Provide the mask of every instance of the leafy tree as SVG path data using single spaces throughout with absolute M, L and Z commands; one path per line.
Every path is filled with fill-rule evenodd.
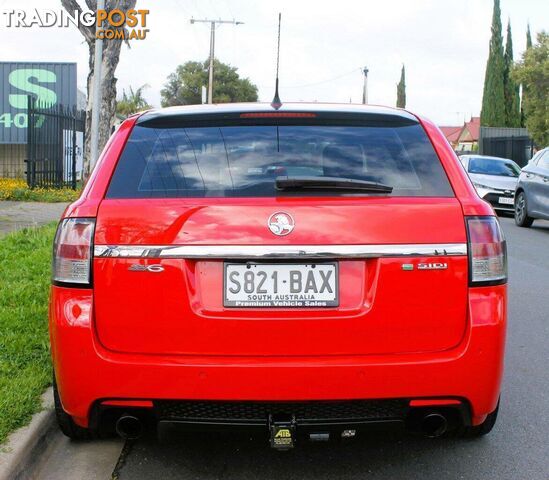
M 513 67 L 513 51 L 511 27 L 510 20 L 509 20 L 507 28 L 507 36 L 504 57 L 505 62 L 504 79 L 505 106 L 506 120 L 506 127 L 520 127 L 521 123 L 519 92 L 519 86 L 511 76 L 511 71 Z
M 528 49 L 523 53 L 521 62 L 513 70 L 512 75 L 516 82 L 520 82 L 527 90 L 528 94 L 523 100 L 524 111 L 526 115 L 526 126 L 530 134 L 536 143 L 542 147 L 549 145 L 549 34 L 544 31 L 537 34 L 537 44 Z
M 397 85 L 397 99 L 396 106 L 400 108 L 405 108 L 406 104 L 406 95 L 405 72 L 405 66 L 403 65 L 402 67 L 400 80 L 398 84 Z
M 150 87 L 146 84 L 145 84 L 136 89 L 135 92 L 130 85 L 128 94 L 123 89 L 122 100 L 117 101 L 116 110 L 117 113 L 126 117 L 134 113 L 151 108 L 151 107 L 143 97 L 143 90 Z
M 169 75 L 166 83 L 161 91 L 161 102 L 162 106 L 201 104 L 201 88 L 208 85 L 208 76 L 209 60 L 202 62 L 190 61 L 178 66 L 175 72 Z M 248 78 L 240 78 L 235 67 L 214 60 L 213 103 L 242 102 L 255 102 L 258 98 L 258 89 Z
M 122 41 L 118 40 L 105 40 L 103 44 L 101 86 L 100 112 L 99 119 L 99 151 L 101 151 L 111 135 L 111 129 L 114 119 L 116 108 L 116 86 L 117 80 L 115 73 L 119 61 Z M 94 63 L 96 32 L 95 24 L 89 26 L 79 23 L 78 28 L 88 45 L 89 53 L 89 71 L 87 82 L 86 133 L 84 144 L 84 154 L 83 177 L 87 178 L 90 172 L 90 157 L 91 145 L 90 141 L 91 123 L 91 113 L 94 97 L 93 86 L 95 73 L 94 68 Z M 77 11 L 80 15 L 83 10 L 97 11 L 97 0 L 61 0 L 62 7 L 72 15 Z M 136 0 L 106 0 L 104 9 L 108 12 L 117 9 L 124 11 L 135 8 Z M 124 30 L 124 25 L 117 27 L 111 27 L 115 30 Z M 83 3 L 84 9 L 78 2 Z
M 481 125 L 488 126 L 505 126 L 506 122 L 504 83 L 505 65 L 502 38 L 501 13 L 499 0 L 494 0 L 494 4 L 491 31 L 492 32 L 489 49 L 489 54 L 486 69 L 481 114 Z

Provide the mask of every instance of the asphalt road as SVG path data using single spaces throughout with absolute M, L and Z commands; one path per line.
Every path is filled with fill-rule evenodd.
M 549 222 L 536 222 L 532 229 L 521 229 L 515 226 L 512 218 L 503 218 L 502 223 L 508 242 L 510 279 L 509 286 L 509 323 L 505 375 L 498 423 L 490 435 L 480 439 L 422 439 L 399 432 L 371 434 L 346 444 L 302 444 L 291 452 L 276 452 L 260 441 L 243 437 L 221 436 L 174 438 L 161 444 L 151 435 L 124 446 L 112 476 L 120 480 L 161 479 L 316 479 L 484 479 L 536 479 L 549 480 L 549 412 L 549 377 L 547 373 L 549 364 Z M 59 466 L 68 452 L 61 448 L 57 458 L 47 462 Z M 66 478 L 74 478 L 65 469 Z M 91 448 L 80 443 L 80 449 Z

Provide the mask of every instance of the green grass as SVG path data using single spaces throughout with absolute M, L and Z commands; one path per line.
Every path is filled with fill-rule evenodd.
M 10 432 L 28 423 L 33 413 L 40 409 L 40 396 L 51 381 L 51 370 L 48 333 L 47 308 L 49 289 L 52 242 L 56 226 L 52 224 L 38 228 L 31 228 L 12 233 L 0 238 L 0 444 L 4 441 Z

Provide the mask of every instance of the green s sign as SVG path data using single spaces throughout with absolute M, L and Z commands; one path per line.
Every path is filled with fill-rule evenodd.
M 34 128 L 41 128 L 50 124 L 46 112 L 51 111 L 53 115 L 61 106 L 68 111 L 75 108 L 77 103 L 77 64 L 72 62 L 0 62 L 0 144 L 27 144 L 29 121 Z M 29 97 L 36 101 L 37 112 L 30 117 L 27 110 Z
M 57 95 L 54 90 L 41 85 L 45 83 L 55 84 L 57 77 L 53 71 L 42 69 L 19 69 L 11 71 L 8 78 L 11 86 L 19 90 L 26 92 L 25 94 L 9 94 L 9 103 L 14 108 L 27 110 L 27 98 L 29 94 L 33 94 L 36 98 L 37 103 L 41 104 L 45 108 L 49 108 L 57 103 Z

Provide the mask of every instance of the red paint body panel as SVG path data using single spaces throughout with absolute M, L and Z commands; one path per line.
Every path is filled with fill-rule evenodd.
M 93 293 L 89 290 L 52 287 L 52 307 L 50 311 L 50 326 L 54 364 L 64 409 L 83 425 L 87 424 L 89 411 L 95 401 L 107 398 L 152 399 L 275 400 L 390 398 L 410 398 L 447 396 L 463 398 L 470 403 L 476 424 L 496 407 L 503 369 L 506 317 L 506 286 L 471 288 L 467 305 L 469 322 L 463 339 L 455 348 L 442 352 L 393 355 L 360 355 L 301 357 L 219 357 L 174 355 L 170 356 L 113 353 L 103 348 L 97 338 L 93 320 Z M 82 312 L 78 319 L 71 314 L 73 304 L 78 304 Z
M 183 245 L 188 244 L 211 245 L 262 245 L 369 244 L 444 243 L 461 243 L 466 241 L 465 227 L 460 202 L 455 198 L 382 198 L 366 197 L 361 199 L 340 197 L 319 197 L 297 198 L 218 198 L 192 199 L 157 199 L 105 200 L 101 203 L 96 228 L 95 243 L 111 245 Z M 269 216 L 278 209 L 286 211 L 294 217 L 297 226 L 291 235 L 276 237 L 266 227 Z
M 134 115 L 125 120 L 120 126 L 115 134 L 111 136 L 99 158 L 85 186 L 79 199 L 68 206 L 63 215 L 62 218 L 77 217 L 96 217 L 99 205 L 103 199 L 120 154 L 121 154 L 133 127 L 139 115 Z
M 143 260 L 116 258 L 95 259 L 94 265 L 96 321 L 99 339 L 106 348 L 115 351 L 158 354 L 257 355 L 330 355 L 440 351 L 456 345 L 462 338 L 466 326 L 467 257 L 448 257 L 448 270 L 402 272 L 402 263 L 437 261 L 428 257 L 409 259 L 379 259 L 339 262 L 340 307 L 301 310 L 223 308 L 223 261 Z M 95 243 L 113 245 L 197 245 L 374 244 L 465 243 L 466 237 L 460 203 L 454 198 L 427 199 L 377 198 L 319 198 L 261 199 L 199 199 L 148 200 L 104 200 L 101 205 L 96 227 Z M 276 237 L 266 227 L 266 219 L 276 209 L 283 209 L 294 217 L 297 227 L 288 237 Z M 137 274 L 128 268 L 134 263 L 163 265 L 162 276 Z
M 222 261 L 155 259 L 95 258 L 93 264 L 94 289 L 52 286 L 50 304 L 50 331 L 54 368 L 64 409 L 83 427 L 88 424 L 91 407 L 98 401 L 145 402 L 156 399 L 243 400 L 324 400 L 406 398 L 419 403 L 454 398 L 470 404 L 473 424 L 479 424 L 497 405 L 502 375 L 506 324 L 506 286 L 469 287 L 467 256 L 448 256 L 448 270 L 403 271 L 402 264 L 441 260 L 433 257 L 340 260 L 340 307 L 301 310 L 225 308 L 222 301 Z M 105 194 L 119 157 L 136 122 L 137 115 L 125 121 L 109 142 L 79 200 L 67 208 L 64 217 L 96 217 L 95 245 L 275 245 L 467 243 L 464 215 L 494 215 L 491 207 L 480 199 L 441 131 L 427 119 L 420 119 L 451 183 L 456 198 L 338 197 L 237 198 L 105 200 Z M 276 237 L 266 228 L 267 217 L 278 209 L 291 213 L 297 226 L 290 236 Z M 127 271 L 130 264 L 162 264 L 162 277 Z
M 467 277 L 467 257 L 452 257 L 446 260 L 450 268 L 443 271 L 402 271 L 403 259 L 374 259 L 366 261 L 339 261 L 340 307 L 290 310 L 277 308 L 224 308 L 222 300 L 223 282 L 223 261 L 141 260 L 142 264 L 160 264 L 165 268 L 161 282 L 153 275 L 142 275 L 138 282 L 134 281 L 136 273 L 127 270 L 136 260 L 106 258 L 95 260 L 95 317 L 99 340 L 109 350 L 136 353 L 202 355 L 248 355 L 287 356 L 396 353 L 439 351 L 456 346 L 463 337 L 466 325 Z M 438 261 L 435 257 L 413 258 L 425 263 Z

